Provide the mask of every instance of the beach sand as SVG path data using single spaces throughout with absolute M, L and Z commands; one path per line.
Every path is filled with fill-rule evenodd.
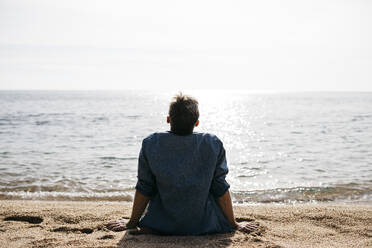
M 255 234 L 245 234 L 240 232 L 200 236 L 165 236 L 143 235 L 131 235 L 126 232 L 113 232 L 106 229 L 104 224 L 110 220 L 122 217 L 129 217 L 131 210 L 131 203 L 95 202 L 37 201 L 19 201 L 1 200 L 0 205 L 0 247 L 141 247 L 145 248 L 156 247 L 291 247 L 372 247 L 372 205 L 296 205 L 292 206 L 276 205 L 234 206 L 236 216 L 239 221 L 252 221 L 261 227 Z

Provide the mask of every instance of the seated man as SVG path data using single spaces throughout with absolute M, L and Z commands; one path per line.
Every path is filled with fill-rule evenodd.
M 108 223 L 107 227 L 112 230 L 118 231 L 140 227 L 138 233 L 150 233 L 172 235 L 195 235 L 230 232 L 234 230 L 250 232 L 257 227 L 251 224 L 240 224 L 235 221 L 229 190 L 229 184 L 224 180 L 228 171 L 223 144 L 214 134 L 192 132 L 195 126 L 199 125 L 199 116 L 198 103 L 194 98 L 180 94 L 176 96 L 170 105 L 167 121 L 171 127 L 171 131 L 152 134 L 143 140 L 138 163 L 138 178 L 131 217 L 129 221 L 122 219 Z M 147 212 L 141 217 L 147 205 Z

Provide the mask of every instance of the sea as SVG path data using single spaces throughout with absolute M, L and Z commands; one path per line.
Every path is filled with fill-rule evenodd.
M 346 204 L 361 203 L 372 204 L 372 93 L 344 92 L 289 92 L 291 93 L 200 90 L 184 92 L 192 95 L 198 99 L 200 112 L 200 125 L 193 131 L 213 133 L 221 139 L 226 150 L 229 173 L 227 177 L 235 204 L 260 204 L 335 203 Z M 166 120 L 170 101 L 177 91 L 129 91 L 0 91 L 0 199 L 99 201 L 132 201 L 137 177 L 138 156 L 142 140 L 151 133 L 170 130 Z

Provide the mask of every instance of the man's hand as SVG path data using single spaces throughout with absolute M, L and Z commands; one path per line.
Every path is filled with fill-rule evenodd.
M 120 219 L 112 221 L 111 221 L 105 225 L 110 230 L 118 232 L 119 231 L 123 231 L 129 229 L 133 229 L 137 227 L 138 223 L 134 223 L 133 221 L 126 219 Z
M 240 231 L 246 233 L 250 233 L 257 230 L 258 228 L 258 226 L 254 224 L 248 222 L 244 222 L 238 223 L 236 221 L 235 230 Z
M 144 195 L 138 191 L 136 189 L 133 205 L 131 217 L 128 221 L 128 219 L 120 219 L 112 221 L 111 221 L 105 225 L 109 230 L 116 231 L 123 231 L 129 229 L 133 229 L 137 227 L 139 222 L 139 220 L 143 213 L 150 199 L 150 198 Z

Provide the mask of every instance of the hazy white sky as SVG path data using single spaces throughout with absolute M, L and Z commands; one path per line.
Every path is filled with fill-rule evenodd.
M 372 91 L 372 0 L 319 0 L 303 1 L 299 0 L 235 1 L 179 1 L 175 0 L 161 1 L 62 0 L 0 0 L 0 89 L 177 89 L 223 89 L 271 91 L 306 90 L 343 90 Z

